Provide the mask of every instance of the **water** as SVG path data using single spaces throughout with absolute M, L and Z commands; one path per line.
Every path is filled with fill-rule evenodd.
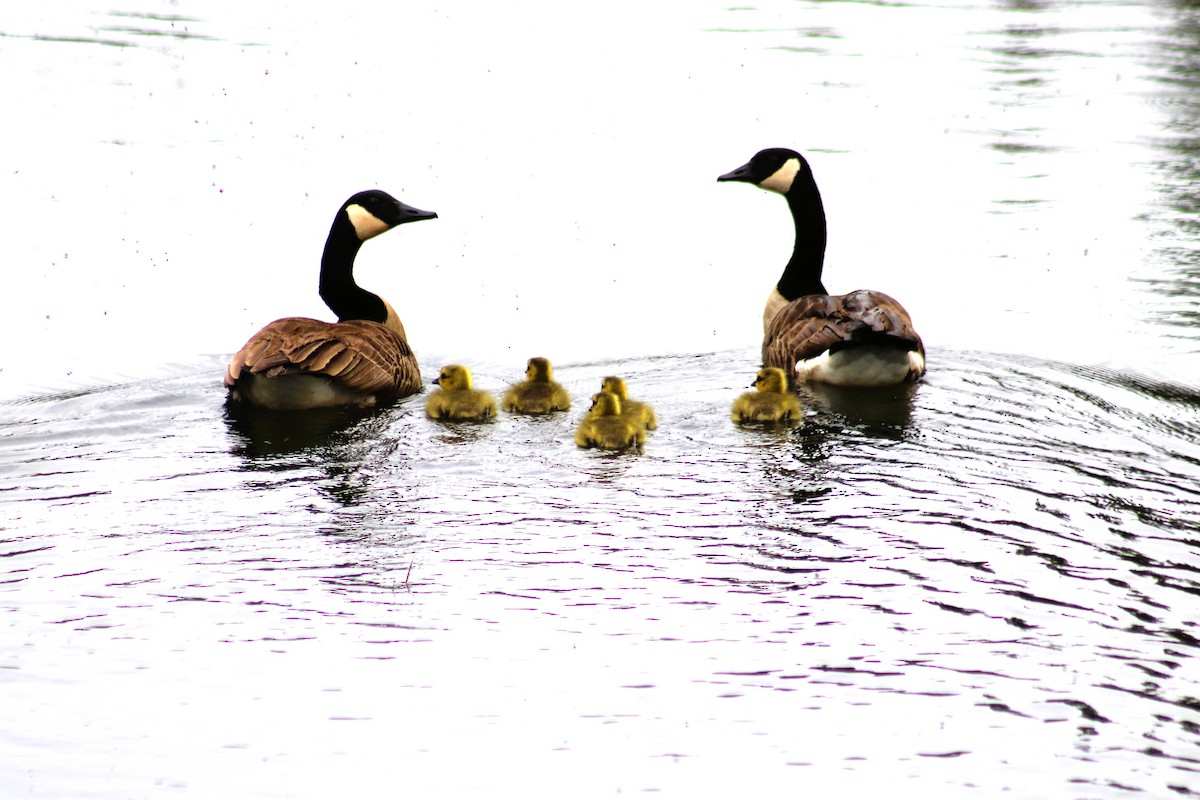
M 751 8 L 696 4 L 398 8 L 376 3 L 335 10 L 180 3 L 115 7 L 80 3 L 10 10 L 0 43 L 6 105 L 24 115 L 2 133 L 10 288 L 0 301 L 10 342 L 0 380 L 0 677 L 0 795 L 54 797 L 378 795 L 548 797 L 631 794 L 1030 798 L 1171 797 L 1200 793 L 1197 546 L 1200 541 L 1200 374 L 1196 332 L 1196 11 L 1181 3 L 892 4 L 772 2 Z M 426 420 L 419 395 L 380 412 L 306 415 L 301 426 L 225 410 L 220 378 L 226 356 L 259 325 L 287 312 L 327 316 L 315 294 L 316 259 L 333 210 L 348 193 L 375 184 L 441 216 L 370 242 L 359 275 L 397 306 L 428 378 L 447 361 L 470 362 L 482 387 L 499 393 L 534 353 L 551 357 L 578 406 L 570 415 L 468 426 Z M 736 429 L 726 414 L 754 375 L 761 304 L 789 249 L 786 212 L 777 198 L 714 180 L 768 144 L 809 152 L 830 216 L 830 288 L 877 287 L 904 300 L 930 348 L 930 373 L 917 388 L 889 394 L 807 393 L 805 424 L 785 431 Z M 617 372 L 661 419 L 640 455 L 578 450 L 570 438 L 586 396 Z

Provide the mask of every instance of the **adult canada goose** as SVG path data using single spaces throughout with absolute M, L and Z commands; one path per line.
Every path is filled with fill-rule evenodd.
M 757 422 L 793 424 L 799 422 L 803 410 L 796 395 L 788 389 L 786 373 L 782 369 L 775 367 L 764 367 L 758 371 L 756 379 L 753 385 L 758 391 L 744 393 L 734 401 L 731 412 L 733 421 L 739 423 L 750 423 Z
M 790 149 L 774 148 L 760 151 L 747 164 L 718 177 L 718 181 L 744 181 L 783 195 L 789 204 L 796 231 L 793 253 L 768 301 L 764 313 L 763 365 L 782 368 L 793 381 L 818 382 L 849 386 L 882 386 L 917 380 L 926 370 L 923 344 L 904 308 L 889 295 L 863 289 L 843 295 L 828 295 L 821 279 L 826 241 L 826 221 L 822 201 L 809 164 L 802 155 Z
M 474 390 L 471 371 L 463 365 L 453 364 L 442 367 L 438 379 L 433 381 L 440 389 L 432 393 L 426 402 L 426 413 L 430 418 L 452 420 L 475 420 L 495 418 L 497 409 L 494 398 L 487 392 Z
M 575 441 L 579 447 L 612 450 L 621 450 L 641 446 L 645 440 L 645 426 L 638 421 L 623 414 L 620 400 L 614 393 L 603 391 L 593 397 L 593 405 L 576 430 Z
M 364 241 L 405 222 L 436 218 L 436 213 L 411 207 L 378 190 L 369 190 L 350 197 L 337 212 L 322 254 L 319 289 L 321 297 L 338 318 L 336 324 L 298 316 L 275 320 L 257 333 L 233 356 L 224 379 L 231 399 L 274 410 L 305 409 L 351 405 L 366 406 L 412 394 L 421 389 L 419 368 L 396 312 L 385 300 L 357 285 L 352 274 L 355 256 Z
M 540 414 L 567 410 L 570 406 L 570 398 L 565 388 L 553 380 L 553 369 L 550 361 L 540 356 L 528 359 L 525 381 L 512 385 L 505 394 L 502 401 L 502 406 L 505 411 L 532 414 Z
M 601 392 L 612 392 L 620 401 L 622 416 L 638 423 L 648 430 L 653 430 L 657 428 L 657 419 L 653 408 L 644 402 L 629 399 L 627 385 L 623 378 L 616 376 L 607 376 L 602 379 Z

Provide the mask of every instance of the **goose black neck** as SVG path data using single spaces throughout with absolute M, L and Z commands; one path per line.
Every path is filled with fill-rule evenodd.
M 821 280 L 826 243 L 826 221 L 820 193 L 810 171 L 806 169 L 797 174 L 793 184 L 785 196 L 795 224 L 795 240 L 793 253 L 777 285 L 780 294 L 789 301 L 806 295 L 827 293 Z
M 322 257 L 319 290 L 320 296 L 340 321 L 353 320 L 368 320 L 383 323 L 387 317 L 386 307 L 380 297 L 358 286 L 353 277 L 353 269 L 355 258 L 362 243 L 357 236 L 351 223 L 344 212 L 339 214 L 330 231 Z

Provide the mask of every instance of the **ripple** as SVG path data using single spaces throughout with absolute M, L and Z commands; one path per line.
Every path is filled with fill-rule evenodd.
M 450 634 L 480 646 L 496 633 L 538 632 L 535 641 L 584 643 L 595 637 L 639 648 L 683 648 L 654 670 L 621 661 L 626 691 L 664 693 L 681 677 L 704 689 L 697 704 L 751 702 L 766 694 L 804 695 L 830 713 L 921 714 L 944 702 L 947 718 L 977 720 L 969 735 L 925 743 L 911 758 L 955 761 L 986 746 L 980 730 L 1075 720 L 1082 737 L 1095 728 L 1132 753 L 1151 730 L 1169 754 L 1189 741 L 1186 726 L 1157 718 L 1190 711 L 1195 632 L 1200 512 L 1196 387 L 1154 376 L 985 353 L 940 352 L 925 382 L 892 395 L 810 391 L 804 425 L 783 431 L 746 431 L 728 423 L 727 407 L 755 354 L 738 352 L 560 366 L 559 377 L 578 393 L 618 368 L 659 411 L 660 423 L 641 454 L 601 459 L 572 445 L 578 412 L 534 421 L 506 416 L 468 437 L 424 417 L 419 402 L 293 425 L 231 413 L 207 372 L 102 386 L 0 404 L 0 465 L 10 489 L 0 573 L 0 605 L 38 626 L 147 644 L 165 620 L 183 620 L 203 637 L 181 646 L 203 658 L 263 646 L 290 660 L 332 637 L 346 641 L 364 663 L 406 663 Z M 445 689 L 453 679 L 432 669 L 414 683 Z M 51 637 L 46 659 L 74 650 Z M 500 668 L 496 652 L 480 662 Z

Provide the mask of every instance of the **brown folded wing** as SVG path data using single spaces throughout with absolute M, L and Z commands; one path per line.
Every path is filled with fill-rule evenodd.
M 422 387 L 416 359 L 405 340 L 381 324 L 369 321 L 351 320 L 332 324 L 314 319 L 294 317 L 277 320 L 256 333 L 231 360 L 225 379 L 225 386 L 234 387 L 243 371 L 270 377 L 300 372 L 327 376 L 348 390 L 383 397 L 401 397 L 416 393 Z
M 898 346 L 923 353 L 923 343 L 914 329 L 907 311 L 894 299 L 880 292 L 862 290 L 843 295 L 810 295 L 798 298 L 781 309 L 768 326 L 762 348 L 763 366 L 783 368 L 791 378 L 795 378 L 795 364 L 843 344 L 864 341 L 892 340 Z

